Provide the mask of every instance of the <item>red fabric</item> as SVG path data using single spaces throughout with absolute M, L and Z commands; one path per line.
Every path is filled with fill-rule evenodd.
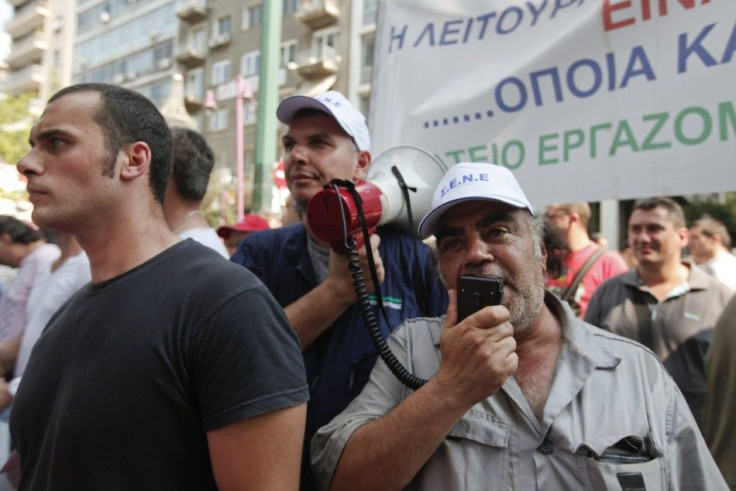
M 603 253 L 587 272 L 576 292 L 572 295 L 571 299 L 577 302 L 581 308 L 580 318 L 583 318 L 591 297 L 599 285 L 609 278 L 620 274 L 629 271 L 629 266 L 618 252 L 608 250 Z M 565 269 L 560 277 L 555 279 L 548 279 L 547 288 L 552 290 L 559 294 L 567 288 L 572 282 L 576 273 L 595 252 L 600 247 L 592 241 L 587 247 L 572 253 L 564 265 Z

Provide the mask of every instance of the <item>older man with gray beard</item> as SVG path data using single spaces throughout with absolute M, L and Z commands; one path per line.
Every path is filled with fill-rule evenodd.
M 479 163 L 457 164 L 446 173 L 435 192 L 432 208 L 420 225 L 420 236 L 436 235 L 440 270 L 451 300 L 445 317 L 410 319 L 388 341 L 398 360 L 417 376 L 430 379 L 416 391 L 402 386 L 382 360 L 377 363 L 362 393 L 312 439 L 312 464 L 321 487 L 333 489 L 421 489 L 426 490 L 537 489 L 727 489 L 681 394 L 654 354 L 634 342 L 591 326 L 576 318 L 567 305 L 544 291 L 546 253 L 542 241 L 542 227 L 512 173 L 505 168 Z M 504 281 L 502 305 L 486 306 L 458 323 L 456 286 L 459 275 L 500 276 Z

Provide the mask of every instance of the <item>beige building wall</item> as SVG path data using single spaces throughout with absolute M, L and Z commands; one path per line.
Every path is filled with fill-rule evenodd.
M 232 81 L 240 74 L 246 79 L 256 98 L 259 84 L 262 18 L 261 0 L 180 0 L 178 11 L 180 19 L 177 66 L 185 81 L 185 103 L 188 111 L 198 122 L 201 130 L 214 150 L 220 175 L 229 173 L 235 179 L 236 152 L 236 106 Z M 375 31 L 375 0 L 283 0 L 281 23 L 281 44 L 278 79 L 280 98 L 295 94 L 316 95 L 330 89 L 340 90 L 357 106 L 367 111 L 370 94 L 370 78 L 372 59 L 372 41 Z M 254 165 L 257 104 L 245 101 L 244 117 L 245 207 L 251 206 Z M 284 128 L 278 128 L 278 142 Z

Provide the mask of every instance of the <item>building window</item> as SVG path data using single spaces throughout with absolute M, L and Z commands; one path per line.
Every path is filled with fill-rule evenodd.
M 228 35 L 231 33 L 232 25 L 232 19 L 230 15 L 226 15 L 228 16 L 221 17 L 216 20 L 214 29 L 215 35 Z
M 377 6 L 378 0 L 363 0 L 363 5 L 362 26 L 368 26 L 372 25 L 376 23 L 377 15 Z
M 369 125 L 370 121 L 370 94 L 365 96 L 361 96 L 359 102 L 359 107 L 361 114 L 363 114 L 366 120 L 366 125 Z
M 333 59 L 336 57 L 337 31 L 334 27 L 330 29 L 314 33 L 312 41 L 312 55 L 317 59 Z
M 254 27 L 260 26 L 262 23 L 262 4 L 250 6 L 243 8 L 242 29 L 247 30 Z
M 257 121 L 257 117 L 255 107 L 257 106 L 251 101 L 243 101 L 243 125 L 255 124 Z
M 283 14 L 293 14 L 297 12 L 299 4 L 299 0 L 283 0 Z
M 206 53 L 206 34 L 204 28 L 198 28 L 191 31 L 189 38 L 188 49 L 196 53 L 201 55 Z
M 171 59 L 173 55 L 173 41 L 167 41 L 154 47 L 153 53 L 154 65 L 160 69 L 167 69 L 171 67 Z
M 227 129 L 228 121 L 228 108 L 219 108 L 211 113 L 209 119 L 209 131 L 221 131 Z
M 260 73 L 260 51 L 253 51 L 244 54 L 241 58 L 241 69 L 240 73 L 246 77 L 255 76 Z
M 211 85 L 217 86 L 231 79 L 231 64 L 230 60 L 222 60 L 217 62 L 213 63 L 212 68 L 212 72 Z
M 281 44 L 280 62 L 280 66 L 286 68 L 288 67 L 288 65 L 296 60 L 296 54 L 297 40 L 290 40 L 285 42 Z
M 370 36 L 367 36 L 362 39 L 361 48 L 361 63 L 360 67 L 361 71 L 360 80 L 360 84 L 371 83 L 374 60 L 375 39 L 373 35 Z
M 204 68 L 197 68 L 187 72 L 186 80 L 185 95 L 188 99 L 201 100 L 204 98 Z

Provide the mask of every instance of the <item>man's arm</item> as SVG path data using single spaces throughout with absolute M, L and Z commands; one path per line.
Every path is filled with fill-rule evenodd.
M 330 257 L 329 276 L 320 284 L 296 301 L 283 308 L 292 326 L 300 339 L 302 350 L 307 349 L 317 337 L 323 333 L 345 310 L 355 303 L 357 299 L 353 285 L 353 279 L 349 270 L 347 256 L 337 254 L 331 250 Z M 383 282 L 384 276 L 384 271 L 378 248 L 380 241 L 380 236 L 373 234 L 370 241 L 379 282 Z M 367 291 L 374 291 L 373 283 L 369 272 L 365 245 L 359 250 L 361 270 L 363 270 Z
M 22 338 L 22 336 L 17 337 L 17 338 L 1 342 L 0 343 L 0 371 L 4 374 L 11 372 L 16 362 Z
M 213 471 L 218 488 L 222 490 L 296 490 L 299 486 L 300 464 L 306 416 L 306 403 L 301 405 L 263 414 L 208 432 L 207 436 Z
M 458 420 L 476 403 L 494 394 L 515 371 L 518 363 L 512 326 L 508 322 L 508 311 L 502 306 L 488 307 L 469 317 L 459 325 L 453 325 L 456 319 L 455 294 L 451 291 L 447 319 L 440 340 L 442 359 L 438 374 L 387 414 L 357 429 L 345 445 L 330 485 L 330 489 L 399 489 L 407 485 L 431 456 Z

